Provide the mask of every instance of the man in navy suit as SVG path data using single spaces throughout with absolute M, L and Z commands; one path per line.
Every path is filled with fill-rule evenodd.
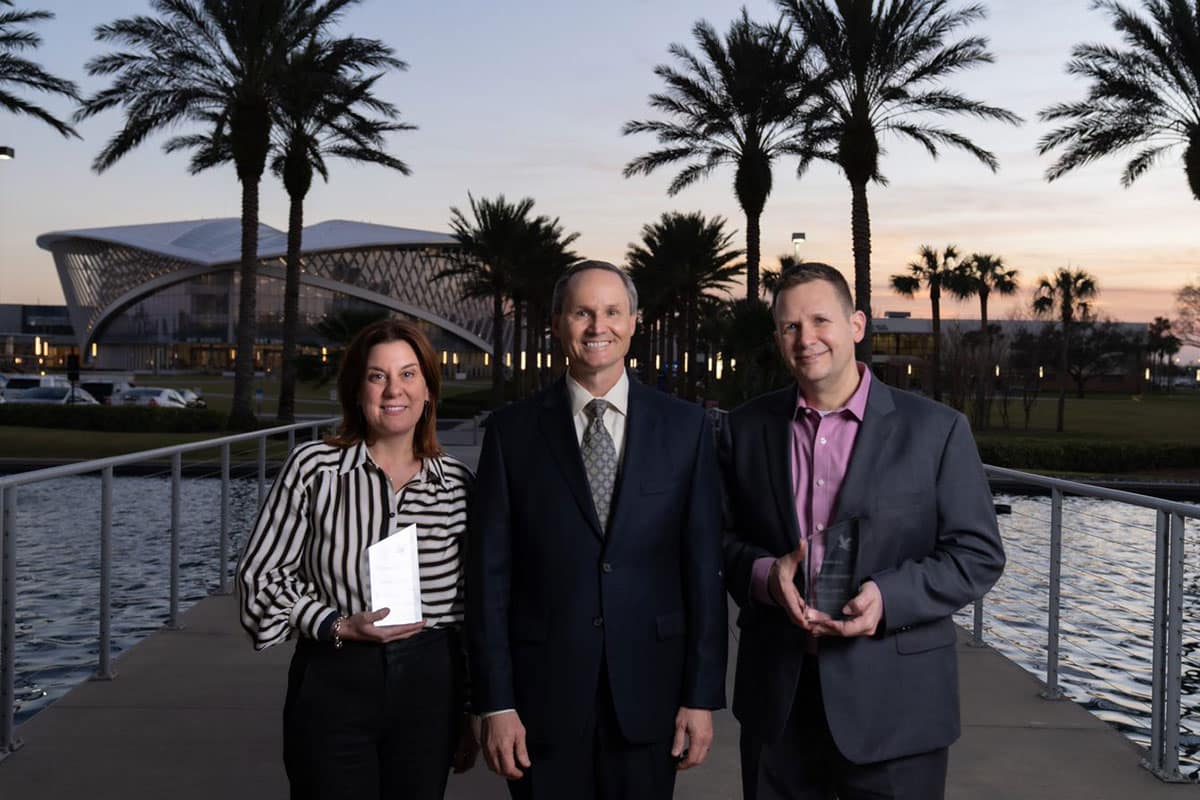
M 741 725 L 742 774 L 745 800 L 899 798 L 934 800 L 944 795 L 948 747 L 959 735 L 958 687 L 953 612 L 984 594 L 1000 576 L 1005 561 L 991 495 L 966 418 L 946 406 L 886 386 L 854 359 L 854 346 L 864 335 L 866 318 L 854 308 L 844 276 L 829 265 L 809 263 L 784 271 L 773 304 L 777 343 L 797 382 L 790 387 L 758 397 L 731 413 L 722 429 L 721 455 L 726 507 L 725 560 L 729 591 L 741 609 L 733 710 Z
M 623 366 L 636 323 L 636 290 L 626 273 L 605 261 L 574 264 L 556 284 L 552 305 L 552 329 L 570 362 L 565 377 L 539 395 L 492 414 L 482 448 L 469 528 L 467 614 L 475 710 L 482 716 L 482 744 L 489 768 L 507 778 L 514 798 L 659 800 L 672 797 L 676 772 L 704 761 L 712 738 L 712 709 L 723 708 L 727 634 L 722 575 L 719 484 L 711 431 L 701 409 L 631 381 Z

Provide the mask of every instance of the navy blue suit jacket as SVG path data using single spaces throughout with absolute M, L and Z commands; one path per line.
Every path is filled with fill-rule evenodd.
M 620 729 L 630 742 L 649 742 L 670 736 L 679 706 L 713 709 L 723 707 L 727 640 L 721 549 L 719 482 L 711 430 L 701 409 L 643 386 L 631 377 L 623 459 L 607 531 L 602 533 L 591 499 L 563 379 L 538 396 L 495 412 L 489 420 L 477 474 L 468 539 L 467 618 L 476 711 L 516 708 L 532 741 L 557 741 L 582 735 L 593 714 L 601 668 L 606 666 Z
M 876 762 L 946 747 L 959 736 L 958 685 L 953 612 L 987 592 L 1001 574 L 1005 561 L 990 491 L 967 420 L 952 408 L 890 387 L 875 378 L 829 527 L 857 519 L 858 547 L 853 566 L 853 587 L 871 579 L 881 589 L 885 615 L 875 637 L 820 639 L 818 660 L 826 717 L 837 747 L 852 763 Z M 790 712 L 804 655 L 804 635 L 778 607 L 758 605 L 751 596 L 751 571 L 756 558 L 780 556 L 796 548 L 799 540 L 790 469 L 791 420 L 797 403 L 795 385 L 752 400 L 730 414 L 722 431 L 721 454 L 725 503 L 725 565 L 730 593 L 741 608 L 733 712 L 742 724 L 769 742 L 781 735 Z

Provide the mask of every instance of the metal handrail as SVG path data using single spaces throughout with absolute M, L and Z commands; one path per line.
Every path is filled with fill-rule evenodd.
M 1063 696 L 1058 677 L 1061 602 L 1062 554 L 1062 505 L 1064 494 L 1118 502 L 1152 510 L 1157 513 L 1155 561 L 1152 655 L 1151 743 L 1142 765 L 1164 781 L 1183 782 L 1187 780 L 1179 771 L 1179 745 L 1181 702 L 1181 672 L 1185 553 L 1184 548 L 1185 519 L 1200 520 L 1200 505 L 1165 500 L 1131 492 L 986 465 L 985 470 L 990 479 L 1048 489 L 1051 497 L 1050 542 L 1047 611 L 1047 653 L 1044 698 L 1057 699 Z M 972 645 L 983 646 L 983 616 L 984 598 L 974 603 Z
M 23 486 L 48 480 L 99 472 L 101 476 L 100 582 L 98 615 L 99 633 L 96 679 L 107 680 L 114 677 L 111 665 L 112 488 L 115 468 L 162 459 L 169 459 L 171 485 L 169 603 L 168 627 L 179 628 L 180 492 L 183 453 L 220 448 L 221 498 L 219 544 L 219 592 L 230 592 L 228 568 L 231 445 L 257 440 L 257 477 L 259 506 L 265 495 L 267 438 L 287 433 L 289 451 L 294 447 L 296 430 L 308 429 L 315 440 L 321 428 L 335 424 L 341 419 L 335 417 L 296 423 L 211 439 L 19 473 L 0 477 L 0 760 L 22 745 L 15 735 L 16 541 L 18 489 Z

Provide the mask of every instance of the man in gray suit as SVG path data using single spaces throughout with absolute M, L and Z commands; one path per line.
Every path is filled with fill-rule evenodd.
M 942 798 L 949 746 L 959 735 L 958 685 L 952 613 L 985 593 L 1000 576 L 1005 561 L 990 492 L 966 418 L 949 407 L 886 386 L 854 359 L 854 345 L 864 336 L 866 317 L 855 309 L 842 273 L 827 265 L 808 263 L 784 271 L 773 304 L 777 344 L 797 384 L 752 400 L 730 414 L 722 430 L 721 455 L 724 480 L 726 581 L 741 614 L 733 710 L 741 725 L 743 787 L 746 800 L 817 798 Z

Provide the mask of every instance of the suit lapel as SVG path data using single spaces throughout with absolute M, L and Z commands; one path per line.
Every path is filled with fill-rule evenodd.
M 794 549 L 799 545 L 800 535 L 796 514 L 791 467 L 792 418 L 795 412 L 795 387 L 775 393 L 777 398 L 763 424 L 764 449 L 767 459 L 769 478 L 779 515 L 789 539 L 790 548 Z
M 624 445 L 624 452 L 614 491 L 610 514 L 610 523 L 607 535 L 609 543 L 617 533 L 629 524 L 627 518 L 635 509 L 640 488 L 646 475 L 654 467 L 650 462 L 654 460 L 654 432 L 657 425 L 657 404 L 652 390 L 642 385 L 630 374 Z
M 869 510 L 871 486 L 873 482 L 874 468 L 885 445 L 893 432 L 895 420 L 891 414 L 895 407 L 890 388 L 873 376 L 870 387 L 863 421 L 857 434 L 849 465 L 839 493 L 831 519 L 832 525 L 846 518 L 866 516 Z
M 539 429 L 584 518 L 588 521 L 594 535 L 603 539 L 598 518 L 594 506 L 570 410 L 570 405 L 564 376 L 546 392 L 539 420 Z

